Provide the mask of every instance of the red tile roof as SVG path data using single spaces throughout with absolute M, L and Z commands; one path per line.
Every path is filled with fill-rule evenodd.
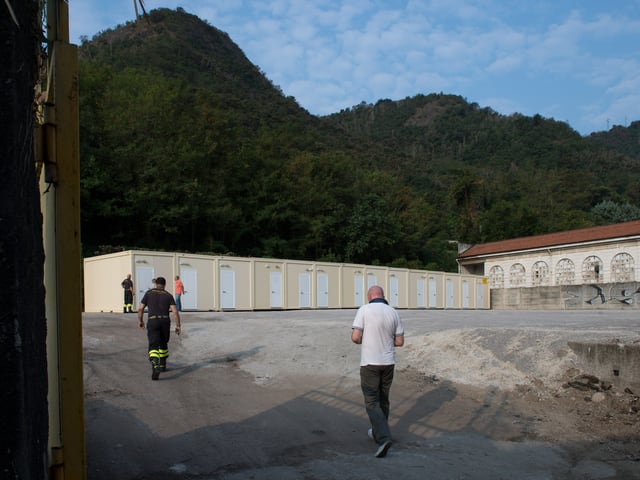
M 633 221 L 624 223 L 602 226 L 585 228 L 581 229 L 513 239 L 474 245 L 458 255 L 458 259 L 462 259 L 487 255 L 563 245 L 596 241 L 640 235 L 640 221 Z

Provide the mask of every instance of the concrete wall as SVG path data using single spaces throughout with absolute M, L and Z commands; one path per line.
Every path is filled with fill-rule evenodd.
M 640 345 L 627 345 L 615 343 L 600 344 L 576 342 L 569 342 L 569 346 L 577 355 L 584 370 L 614 385 L 621 390 L 628 387 L 637 392 L 640 388 Z
M 623 283 L 588 285 L 576 285 L 541 287 L 491 289 L 491 300 L 490 309 L 552 309 L 556 310 L 569 309 L 573 310 L 586 309 L 640 309 L 640 282 L 635 282 Z

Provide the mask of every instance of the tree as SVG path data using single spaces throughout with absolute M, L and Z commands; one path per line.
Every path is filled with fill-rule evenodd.
M 304 259 L 326 259 L 406 264 L 450 267 L 457 257 L 450 241 L 474 243 L 552 232 L 591 223 L 590 208 L 606 199 L 621 203 L 638 204 L 638 180 L 623 172 L 637 171 L 638 159 L 609 151 L 583 138 L 566 124 L 539 116 L 500 115 L 456 95 L 432 94 L 358 105 L 327 117 L 313 117 L 275 87 L 225 34 L 182 10 L 157 9 L 149 13 L 147 22 L 134 22 L 103 33 L 81 46 L 83 237 L 88 252 L 104 241 L 134 247 Z M 368 200 L 380 211 L 368 211 Z
M 628 203 L 620 204 L 609 200 L 605 200 L 594 206 L 591 210 L 591 216 L 596 225 L 604 225 L 629 221 L 640 219 L 640 208 L 639 208 Z

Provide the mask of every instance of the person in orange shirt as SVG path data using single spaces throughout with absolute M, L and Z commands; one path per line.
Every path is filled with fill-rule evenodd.
M 181 301 L 181 297 L 184 292 L 184 286 L 182 281 L 181 281 L 179 276 L 175 276 L 175 298 L 176 306 L 178 311 L 182 311 Z

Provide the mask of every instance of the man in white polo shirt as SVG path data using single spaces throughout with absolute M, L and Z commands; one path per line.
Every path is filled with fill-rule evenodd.
M 388 305 L 382 288 L 376 285 L 369 288 L 368 293 L 368 303 L 360 307 L 357 312 L 352 327 L 351 340 L 361 346 L 360 375 L 366 410 L 372 426 L 369 430 L 369 436 L 377 442 L 378 447 L 375 453 L 375 457 L 385 457 L 392 443 L 391 435 L 388 423 L 389 411 L 389 393 L 393 379 L 395 362 L 395 347 L 400 347 L 404 345 L 404 329 L 400 318 L 395 309 Z

